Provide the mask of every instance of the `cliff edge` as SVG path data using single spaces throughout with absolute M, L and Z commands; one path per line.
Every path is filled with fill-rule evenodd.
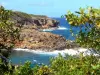
M 21 27 L 27 27 L 27 25 L 31 25 L 33 28 L 38 29 L 43 29 L 55 27 L 58 27 L 59 23 L 57 20 L 55 20 L 43 15 L 36 15 L 24 13 L 24 12 L 15 11 L 13 12 L 12 13 L 11 19 L 16 23 L 16 26 Z

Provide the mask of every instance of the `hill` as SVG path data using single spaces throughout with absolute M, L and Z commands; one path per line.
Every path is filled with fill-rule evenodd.
M 34 28 L 45 28 L 58 27 L 59 22 L 56 20 L 50 18 L 44 15 L 37 15 L 29 14 L 22 12 L 17 11 L 13 11 L 11 17 L 11 18 L 16 24 L 16 26 L 21 26 L 25 27 L 26 25 L 30 25 Z

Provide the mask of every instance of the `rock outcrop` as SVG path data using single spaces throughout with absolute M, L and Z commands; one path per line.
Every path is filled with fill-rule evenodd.
M 59 35 L 54 34 L 47 32 L 40 32 L 36 30 L 32 29 L 23 29 L 21 33 L 20 32 L 21 36 L 22 41 L 21 41 L 18 43 L 16 43 L 16 48 L 23 48 L 34 49 L 36 49 L 34 50 L 39 49 L 47 51 L 58 50 L 62 50 L 66 48 L 66 39 L 63 37 Z
M 20 27 L 21 30 L 20 35 L 20 40 L 22 41 L 17 41 L 15 45 L 16 48 L 22 48 L 33 49 L 37 50 L 37 49 L 41 50 L 39 49 L 47 51 L 58 50 L 62 50 L 66 48 L 66 39 L 63 37 L 59 35 L 54 34 L 47 32 L 40 32 L 37 30 L 42 29 L 51 28 L 58 27 L 59 22 L 53 19 L 46 17 L 48 16 L 34 15 L 28 14 L 21 12 L 13 12 L 11 18 L 13 19 L 11 20 L 15 22 L 17 27 Z
M 37 29 L 41 28 L 45 28 L 58 27 L 59 22 L 56 20 L 50 18 L 46 16 L 40 15 L 34 15 L 21 12 L 16 12 L 18 11 L 14 12 L 13 12 L 11 17 L 12 19 L 16 24 L 16 26 L 20 26 L 31 25 L 35 27 L 33 28 L 39 28 Z

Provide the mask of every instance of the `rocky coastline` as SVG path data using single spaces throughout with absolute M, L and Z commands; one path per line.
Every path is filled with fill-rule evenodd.
M 32 50 L 41 50 L 49 52 L 49 51 L 60 50 L 69 49 L 78 47 L 77 48 L 80 46 L 78 45 L 73 41 L 69 40 L 66 40 L 63 36 L 50 33 L 51 32 L 41 32 L 37 30 L 33 29 L 25 29 L 25 28 L 21 30 L 20 35 L 20 40 L 22 41 L 20 41 L 15 44 L 15 48 L 29 49 Z
M 59 54 L 59 53 L 63 56 L 69 55 L 70 56 L 80 56 L 80 54 L 83 54 L 83 56 L 92 55 L 99 57 L 100 57 L 100 55 L 99 50 L 97 53 L 96 51 L 92 49 L 88 49 L 80 47 L 76 48 L 73 48 L 61 50 L 47 51 L 42 50 L 38 49 L 39 50 L 29 49 L 15 48 L 14 47 L 13 51 L 23 51 L 37 54 L 42 54 L 53 55 L 58 56 Z
M 20 33 L 20 37 L 22 41 L 19 41 L 19 43 L 16 43 L 15 47 L 17 48 L 30 49 L 38 50 L 38 49 L 51 51 L 54 50 L 62 50 L 66 48 L 66 39 L 63 37 L 59 35 L 54 34 L 47 32 L 40 32 L 37 30 L 31 29 L 33 30 L 29 29 L 23 29 Z
M 63 36 L 54 34 L 49 32 L 43 32 L 40 30 L 45 29 L 57 29 L 59 26 L 59 21 L 56 20 L 43 15 L 34 15 L 25 13 L 23 12 L 15 11 L 12 13 L 11 20 L 14 21 L 15 25 L 15 27 L 21 28 L 20 29 L 20 41 L 16 41 L 15 46 L 15 48 L 30 49 L 38 50 L 39 48 L 39 50 L 48 51 L 61 50 L 72 48 L 77 46 L 76 43 L 73 42 L 69 40 L 66 41 L 66 40 Z
M 45 29 L 49 28 L 58 27 L 59 23 L 60 22 L 54 19 L 52 19 L 44 15 L 36 15 L 24 13 L 25 12 L 14 11 L 12 14 L 11 18 L 13 22 L 14 21 L 15 22 L 17 27 L 25 27 L 26 28 L 31 27 L 35 29 Z

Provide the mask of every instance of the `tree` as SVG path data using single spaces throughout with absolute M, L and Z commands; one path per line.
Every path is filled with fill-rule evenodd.
M 98 9 L 91 7 L 89 7 L 85 9 L 84 8 L 80 8 L 79 11 L 74 12 L 76 13 L 72 13 L 69 11 L 65 16 L 67 20 L 72 27 L 80 27 L 80 31 L 79 31 L 78 35 L 74 36 L 76 37 L 76 42 L 83 47 L 90 48 L 97 50 L 100 50 L 100 9 Z
M 7 49 L 11 48 L 13 44 L 14 44 L 16 39 L 19 38 L 19 32 L 18 28 L 15 27 L 13 22 L 10 18 L 11 14 L 12 16 L 12 11 L 11 10 L 7 10 L 2 6 L 0 6 L 0 52 L 2 48 L 3 49 Z

